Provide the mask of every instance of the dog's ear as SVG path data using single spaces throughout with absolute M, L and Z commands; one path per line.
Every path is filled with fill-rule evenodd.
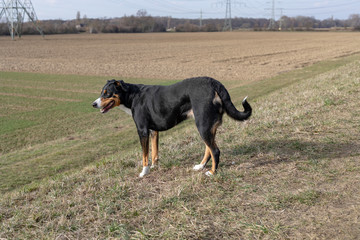
M 127 92 L 129 88 L 129 86 L 122 80 L 114 82 L 116 83 L 117 87 L 121 88 L 122 91 Z

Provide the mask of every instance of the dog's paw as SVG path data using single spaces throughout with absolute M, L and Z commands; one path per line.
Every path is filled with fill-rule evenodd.
M 152 164 L 150 168 L 153 169 L 154 168 L 158 168 L 158 164 Z
M 205 164 L 197 164 L 199 165 L 195 165 L 193 168 L 193 170 L 198 171 L 202 170 L 205 166 Z
M 150 167 L 148 166 L 144 167 L 143 168 L 143 169 L 139 176 L 141 178 L 150 173 Z
M 210 177 L 214 175 L 211 171 L 207 171 L 205 174 L 205 175 Z

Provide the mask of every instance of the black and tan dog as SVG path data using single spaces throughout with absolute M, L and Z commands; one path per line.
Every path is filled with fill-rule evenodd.
M 184 80 L 175 84 L 168 86 L 130 84 L 123 81 L 110 80 L 105 85 L 102 90 L 100 98 L 93 102 L 93 107 L 97 108 L 101 108 L 101 113 L 105 113 L 116 106 L 123 106 L 132 116 L 136 125 L 143 152 L 143 169 L 139 176 L 142 177 L 150 172 L 149 161 L 149 138 L 151 138 L 152 154 L 152 167 L 156 165 L 158 160 L 158 151 L 159 131 L 164 131 L 171 128 L 190 117 L 194 117 L 197 128 L 206 145 L 205 154 L 200 164 L 194 166 L 194 170 L 202 170 L 212 157 L 212 168 L 205 175 L 213 175 L 218 168 L 220 152 L 215 141 L 215 137 L 217 129 L 221 124 L 224 112 L 234 119 L 240 121 L 248 119 L 251 115 L 252 109 L 245 98 L 242 103 L 245 112 L 240 112 L 235 108 L 225 87 L 217 80 L 207 77 L 198 77 Z

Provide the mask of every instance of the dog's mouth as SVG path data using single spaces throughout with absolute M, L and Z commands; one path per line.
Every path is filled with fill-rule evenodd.
M 104 114 L 105 113 L 106 113 L 114 106 L 115 102 L 116 101 L 112 101 L 105 106 L 105 107 L 100 110 L 100 112 Z

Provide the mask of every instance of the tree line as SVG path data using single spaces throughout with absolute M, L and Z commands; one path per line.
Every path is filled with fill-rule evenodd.
M 135 33 L 158 32 L 172 31 L 181 32 L 197 32 L 201 31 L 208 32 L 223 31 L 224 19 L 203 19 L 200 24 L 200 19 L 186 19 L 166 17 L 154 17 L 150 15 L 144 10 L 139 10 L 136 15 L 126 16 L 119 18 L 112 18 L 90 19 L 85 16 L 80 18 L 80 12 L 77 12 L 76 19 L 70 20 L 47 20 L 39 21 L 38 24 L 45 34 L 58 34 L 79 33 L 83 32 L 92 33 Z M 232 27 L 234 30 L 239 29 L 262 31 L 266 30 L 287 31 L 309 31 L 317 29 L 326 29 L 337 28 L 360 31 L 360 14 L 351 14 L 347 20 L 342 20 L 330 18 L 322 20 L 315 19 L 314 17 L 307 17 L 303 16 L 291 17 L 284 16 L 280 19 L 276 21 L 276 24 L 273 29 L 268 29 L 270 19 L 260 18 L 240 18 L 236 17 L 232 19 Z M 27 22 L 23 24 L 22 30 L 23 34 L 38 34 L 32 23 Z M 7 25 L 3 19 L 0 23 L 0 35 L 9 35 L 9 30 Z

